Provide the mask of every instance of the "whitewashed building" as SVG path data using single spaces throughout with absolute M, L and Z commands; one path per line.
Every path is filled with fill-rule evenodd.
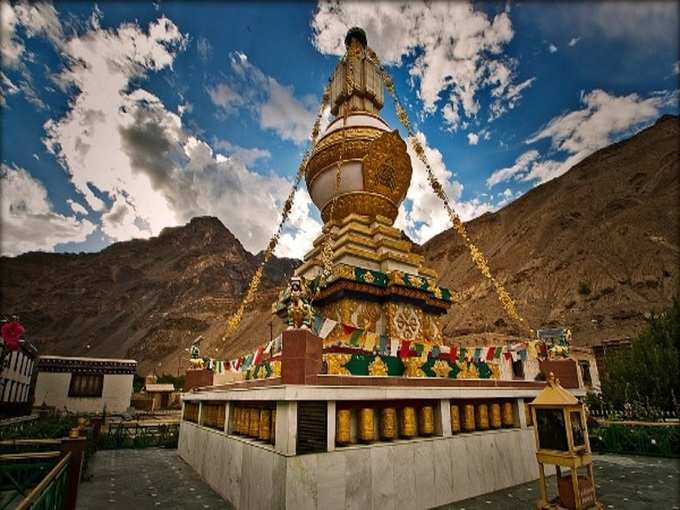
M 37 356 L 36 350 L 30 343 L 23 341 L 19 350 L 8 354 L 7 363 L 0 375 L 0 417 L 16 416 L 30 413 L 33 397 L 35 363 Z
M 53 356 L 41 356 L 39 361 L 34 403 L 38 406 L 45 404 L 58 410 L 76 413 L 101 413 L 105 409 L 107 413 L 121 413 L 126 411 L 130 406 L 136 364 L 136 360 Z

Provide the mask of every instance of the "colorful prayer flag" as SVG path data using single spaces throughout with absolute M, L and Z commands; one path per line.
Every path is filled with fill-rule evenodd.
M 401 346 L 399 350 L 399 357 L 403 359 L 408 357 L 410 352 L 410 347 L 411 341 L 407 340 L 402 340 L 401 342 Z

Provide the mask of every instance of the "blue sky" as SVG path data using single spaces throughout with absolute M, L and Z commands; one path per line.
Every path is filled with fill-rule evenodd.
M 217 215 L 252 253 L 262 249 L 271 235 L 307 141 L 324 86 L 342 51 L 342 40 L 349 25 L 364 26 L 370 44 L 388 66 L 436 171 L 464 220 L 501 207 L 537 185 L 559 175 L 596 150 L 651 124 L 661 115 L 678 111 L 678 14 L 676 2 L 550 3 L 325 3 L 87 3 L 31 4 L 2 2 L 2 174 L 2 254 L 15 255 L 28 251 L 94 251 L 120 240 L 157 235 L 163 227 L 184 224 L 196 215 Z M 422 167 L 414 160 L 414 180 L 396 224 L 419 243 L 448 227 L 446 216 L 429 190 Z M 320 230 L 319 214 L 302 189 L 277 254 L 301 257 Z M 399 127 L 389 100 L 381 113 L 390 125 Z

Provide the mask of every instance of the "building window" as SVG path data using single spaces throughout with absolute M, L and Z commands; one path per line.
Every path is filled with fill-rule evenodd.
M 592 386 L 592 382 L 590 368 L 590 362 L 587 360 L 579 360 L 579 366 L 581 370 L 582 379 L 584 386 Z
M 513 379 L 523 379 L 525 378 L 524 369 L 524 365 L 522 360 L 517 360 L 512 362 L 512 367 Z
M 103 374 L 79 374 L 75 373 L 71 375 L 69 391 L 69 397 L 102 397 L 103 379 Z

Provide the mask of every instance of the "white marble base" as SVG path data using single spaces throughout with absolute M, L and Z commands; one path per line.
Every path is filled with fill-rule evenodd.
M 454 502 L 530 481 L 538 477 L 533 430 L 516 428 L 407 441 L 341 448 L 331 452 L 296 456 L 284 456 L 267 447 L 260 446 L 217 431 L 182 421 L 178 446 L 180 456 L 193 467 L 211 487 L 238 509 L 312 509 L 316 510 L 373 509 L 425 509 Z

